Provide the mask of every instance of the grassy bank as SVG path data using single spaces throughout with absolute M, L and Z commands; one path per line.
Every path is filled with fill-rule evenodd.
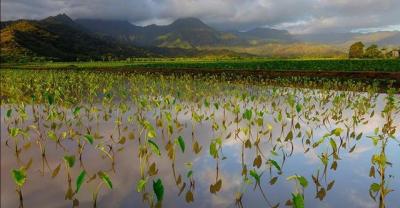
M 255 70 L 278 71 L 316 71 L 365 72 L 369 71 L 382 72 L 400 72 L 400 60 L 392 59 L 368 59 L 358 60 L 336 59 L 318 59 L 302 60 L 294 59 L 288 60 L 266 59 L 134 59 L 129 61 L 107 62 L 56 62 L 13 64 L 2 64 L 0 68 L 43 69 L 74 68 L 79 69 L 144 69 L 148 68 L 157 69 L 196 69 L 219 70 Z

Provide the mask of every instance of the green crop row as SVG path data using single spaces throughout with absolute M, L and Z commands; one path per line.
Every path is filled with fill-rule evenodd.
M 255 59 L 154 59 L 136 59 L 129 61 L 107 62 L 68 62 L 46 63 L 36 63 L 17 65 L 2 65 L 2 68 L 27 68 L 40 69 L 75 68 L 93 69 L 104 68 L 132 69 L 139 68 L 154 68 L 158 69 L 162 68 L 169 69 L 212 69 L 235 70 L 268 70 L 273 71 L 278 70 L 321 71 L 382 71 L 393 72 L 400 71 L 400 60 L 392 59 L 377 59 L 359 60 L 337 59 L 294 60 Z

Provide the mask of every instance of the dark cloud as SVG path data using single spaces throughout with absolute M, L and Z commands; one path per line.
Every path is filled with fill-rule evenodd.
M 66 13 L 73 18 L 94 18 L 127 20 L 133 23 L 142 25 L 155 23 L 162 24 L 167 24 L 177 18 L 184 17 L 197 17 L 211 25 L 223 29 L 248 29 L 259 26 L 265 26 L 286 29 L 296 33 L 325 32 L 337 31 L 342 32 L 360 29 L 377 28 L 383 28 L 387 27 L 400 29 L 400 0 L 274 0 L 111 0 L 1 0 L 1 16 L 2 20 L 18 19 L 22 18 L 39 19 L 60 13 Z

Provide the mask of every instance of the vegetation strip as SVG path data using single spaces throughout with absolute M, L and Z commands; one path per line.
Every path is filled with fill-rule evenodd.
M 60 69 L 64 68 L 89 69 L 101 69 L 105 68 L 118 69 L 134 69 L 139 68 L 162 69 L 166 70 L 175 69 L 222 70 L 250 70 L 273 71 L 285 71 L 289 70 L 298 71 L 335 71 L 368 72 L 372 71 L 381 72 L 400 72 L 400 61 L 395 59 L 324 59 L 298 60 L 294 59 L 290 60 L 262 59 L 255 58 L 253 59 L 188 59 L 134 59 L 130 61 L 102 62 L 46 62 L 40 63 L 16 64 L 2 64 L 0 68 L 31 69 Z

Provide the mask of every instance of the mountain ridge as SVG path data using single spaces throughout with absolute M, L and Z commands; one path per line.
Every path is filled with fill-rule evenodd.
M 125 24 L 125 28 L 122 33 L 117 34 L 112 31 L 111 21 L 120 25 L 122 22 L 115 22 L 115 20 L 98 20 L 78 19 L 74 21 L 93 32 L 101 36 L 111 36 L 123 42 L 135 44 L 143 46 L 179 47 L 188 48 L 195 48 L 198 46 L 211 45 L 226 44 L 233 39 L 239 38 L 233 35 L 218 31 L 196 18 L 190 17 L 188 18 L 180 18 L 167 25 L 159 25 L 137 26 L 133 24 Z M 101 22 L 104 23 L 102 28 L 97 27 Z M 180 43 L 177 45 L 173 43 Z
M 391 48 L 397 48 L 400 44 L 400 31 L 393 32 L 359 33 L 343 33 L 294 35 L 285 30 L 262 27 L 256 28 L 246 31 L 220 31 L 208 25 L 199 19 L 194 17 L 180 18 L 167 25 L 157 25 L 137 26 L 125 20 L 79 19 L 72 20 L 66 13 L 37 20 L 21 20 L 1 22 L 1 60 L 7 60 L 13 57 L 28 59 L 34 57 L 40 57 L 52 60 L 87 60 L 122 59 L 130 57 L 162 57 L 205 56 L 209 55 L 216 56 L 260 56 L 283 57 L 321 56 L 328 57 L 330 53 L 333 57 L 344 56 L 347 52 L 349 45 L 357 41 L 363 41 L 366 45 L 375 44 Z
M 111 54 L 114 56 L 147 56 L 151 54 L 145 50 L 131 46 L 127 47 L 115 44 L 105 41 L 86 32 L 66 15 L 59 15 L 36 21 L 32 20 L 25 20 L 9 22 L 1 29 L 1 59 L 4 61 L 23 58 L 29 60 L 36 59 L 65 60 L 67 61 L 78 60 L 103 59 Z
M 276 41 L 291 42 L 293 39 L 288 31 L 268 28 L 256 28 L 245 32 L 231 31 L 226 32 L 215 29 L 201 21 L 200 19 L 192 17 L 185 18 L 180 18 L 167 25 L 157 25 L 137 26 L 133 24 L 126 24 L 125 32 L 118 34 L 113 33 L 110 24 L 112 20 L 94 20 L 80 19 L 74 20 L 79 24 L 87 28 L 94 33 L 101 35 L 112 36 L 118 39 L 140 45 L 149 46 L 163 46 L 168 47 L 169 43 L 179 41 L 188 47 L 211 46 L 250 44 L 250 41 L 258 40 L 261 41 Z M 95 27 L 101 22 L 105 23 L 102 28 Z M 131 29 L 135 27 L 135 31 Z
M 85 24 L 85 19 L 77 19 L 76 21 L 96 34 L 110 36 L 117 39 L 122 40 L 126 43 L 130 43 L 144 46 L 175 47 L 192 48 L 208 46 L 245 46 L 269 43 L 289 43 L 300 42 L 330 44 L 337 44 L 348 47 L 349 42 L 355 42 L 363 39 L 367 44 L 382 44 L 393 45 L 400 44 L 399 37 L 400 31 L 363 33 L 354 33 L 350 32 L 344 33 L 331 33 L 327 34 L 321 33 L 300 35 L 292 34 L 286 30 L 282 30 L 264 27 L 258 27 L 245 31 L 220 31 L 206 24 L 198 18 L 190 17 L 186 18 L 180 18 L 167 25 L 156 25 L 138 26 L 130 23 L 126 25 L 128 32 L 117 34 L 113 33 L 110 24 L 105 24 L 103 28 L 97 29 L 93 27 L 93 22 L 102 22 L 106 23 L 109 21 L 118 22 L 118 20 L 92 20 L 91 24 Z M 384 33 L 390 33 L 391 35 L 384 35 Z M 375 38 L 370 37 L 375 36 Z
M 1 61 L 8 62 L 33 61 L 42 60 L 68 61 L 85 60 L 109 60 L 114 59 L 119 60 L 134 57 L 176 57 L 205 56 L 209 55 L 218 56 L 248 56 L 248 54 L 234 52 L 226 50 L 217 50 L 213 51 L 205 50 L 176 48 L 140 47 L 133 45 L 122 44 L 112 38 L 106 38 L 95 35 L 81 25 L 77 23 L 64 14 L 63 14 L 39 20 L 20 20 L 16 21 L 2 22 L 1 27 Z

